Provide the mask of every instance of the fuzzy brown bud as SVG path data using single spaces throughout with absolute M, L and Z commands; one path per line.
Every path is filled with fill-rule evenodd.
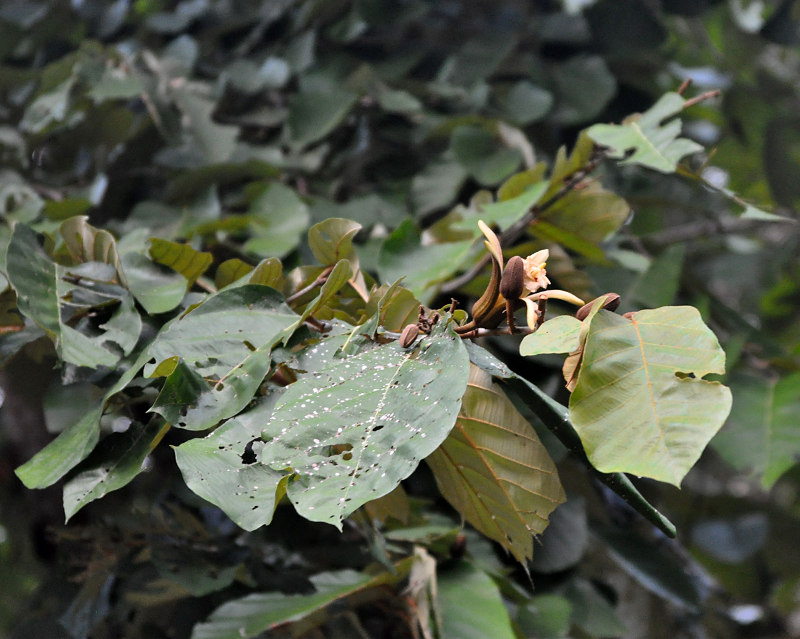
M 519 256 L 514 256 L 509 259 L 503 272 L 500 284 L 500 293 L 506 300 L 514 300 L 520 297 L 524 289 L 524 260 Z
M 409 324 L 404 327 L 399 339 L 399 345 L 403 348 L 409 348 L 417 338 L 419 334 L 419 327 L 415 324 Z
M 607 297 L 602 308 L 613 312 L 619 307 L 621 299 L 619 295 L 615 293 L 608 293 L 601 297 Z M 592 301 L 579 308 L 575 315 L 578 320 L 583 321 L 588 315 L 593 305 L 596 300 L 592 300 Z

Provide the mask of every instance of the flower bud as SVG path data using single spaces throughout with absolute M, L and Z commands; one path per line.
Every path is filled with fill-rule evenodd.
M 419 327 L 415 324 L 409 324 L 404 327 L 399 339 L 399 345 L 403 348 L 409 348 L 416 340 L 419 334 Z
M 500 284 L 500 293 L 506 300 L 514 300 L 520 297 L 524 289 L 524 260 L 518 256 L 514 256 L 509 259 L 503 272 Z

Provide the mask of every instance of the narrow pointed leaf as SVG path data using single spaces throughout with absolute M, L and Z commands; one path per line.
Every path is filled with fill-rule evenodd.
M 570 400 L 570 416 L 592 464 L 602 472 L 622 471 L 678 485 L 725 420 L 731 407 L 731 391 L 722 384 L 701 379 L 708 373 L 724 374 L 724 355 L 715 336 L 703 323 L 697 310 L 691 307 L 665 307 L 660 309 L 639 311 L 629 319 L 602 310 L 592 319 L 575 388 Z
M 533 556 L 533 535 L 541 533 L 547 526 L 550 513 L 566 499 L 555 466 L 531 425 L 522 416 L 488 374 L 472 365 L 468 386 L 455 427 L 443 444 L 426 460 L 433 472 L 442 494 L 474 527 L 509 550 L 521 563 Z
M 134 424 L 124 433 L 112 434 L 103 440 L 94 452 L 78 469 L 78 474 L 73 477 L 64 485 L 63 498 L 66 521 L 87 504 L 125 486 L 141 472 L 143 462 L 161 429 L 162 425 L 160 421 L 154 420 L 148 425 Z
M 638 164 L 665 173 L 674 173 L 678 162 L 685 156 L 703 150 L 702 146 L 691 140 L 679 137 L 681 130 L 681 120 L 674 117 L 682 111 L 686 100 L 678 94 L 670 92 L 661 97 L 655 105 L 638 117 L 632 118 L 620 125 L 595 124 L 586 131 L 596 143 L 611 148 L 611 157 L 620 159 L 622 164 Z
M 288 387 L 263 430 L 264 446 L 259 461 L 276 470 L 291 469 L 298 477 L 288 485 L 288 496 L 300 514 L 308 519 L 330 523 L 340 528 L 343 519 L 366 502 L 389 493 L 442 443 L 454 425 L 466 386 L 468 373 L 468 357 L 461 341 L 449 329 L 442 327 L 423 339 L 416 350 L 404 350 L 396 342 L 360 350 L 353 355 L 334 357 L 319 362 L 316 370 Z

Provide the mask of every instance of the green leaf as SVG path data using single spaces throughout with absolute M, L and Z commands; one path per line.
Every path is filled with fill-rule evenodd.
M 218 267 L 215 274 L 215 285 L 218 290 L 223 288 L 244 277 L 253 271 L 253 266 L 237 258 L 231 258 L 221 263 Z
M 171 87 L 171 95 L 175 103 L 185 116 L 192 138 L 205 157 L 206 163 L 221 163 L 229 160 L 235 148 L 239 130 L 237 126 L 217 124 L 212 117 L 217 105 L 214 101 L 201 94 L 198 90 L 202 85 L 187 82 L 183 82 Z
M 252 284 L 257 284 L 271 287 L 280 290 L 283 282 L 283 267 L 281 261 L 275 257 L 271 257 L 263 260 L 254 268 L 248 281 Z
M 81 263 L 94 261 L 110 264 L 115 267 L 122 284 L 126 284 L 119 257 L 114 237 L 107 231 L 98 229 L 88 224 L 88 216 L 78 216 L 65 220 L 60 227 L 60 233 L 64 239 L 65 245 L 72 259 L 77 263 Z
M 471 209 L 462 211 L 463 218 L 450 225 L 454 229 L 472 232 L 475 239 L 482 235 L 477 225 L 478 218 L 490 226 L 496 226 L 502 229 L 506 229 L 528 213 L 533 206 L 537 203 L 548 188 L 548 181 L 540 181 L 529 186 L 520 194 L 509 199 L 488 204 L 479 205 L 477 211 Z
M 679 137 L 681 130 L 681 120 L 674 117 L 682 112 L 686 100 L 679 94 L 670 92 L 662 96 L 653 107 L 641 115 L 630 118 L 621 125 L 596 124 L 588 129 L 587 133 L 596 143 L 611 148 L 610 157 L 620 159 L 620 164 L 637 164 L 665 173 L 676 172 L 677 164 L 684 156 L 704 150 L 702 146 L 688 139 Z
M 571 316 L 563 315 L 547 321 L 535 332 L 524 337 L 520 345 L 520 354 L 524 356 L 531 356 L 549 353 L 569 353 L 578 348 L 581 325 L 581 321 Z
M 678 292 L 686 250 L 686 246 L 682 244 L 675 244 L 668 248 L 652 261 L 648 269 L 637 280 L 630 291 L 625 295 L 625 299 L 633 298 L 647 307 L 655 308 L 673 303 Z
M 205 622 L 195 625 L 190 639 L 245 639 L 257 636 L 283 625 L 299 621 L 347 597 L 371 588 L 399 581 L 407 575 L 411 564 L 408 559 L 395 566 L 395 573 L 383 572 L 373 576 L 348 570 L 318 574 L 309 578 L 316 592 L 306 595 L 286 595 L 279 592 L 257 593 L 229 601 L 216 609 Z
M 248 211 L 251 236 L 244 245 L 244 251 L 266 257 L 283 257 L 295 249 L 306 232 L 310 218 L 307 207 L 292 189 L 279 183 L 275 182 L 253 200 Z
M 99 422 L 106 404 L 111 397 L 126 387 L 138 373 L 147 360 L 146 351 L 139 355 L 130 367 L 107 392 L 98 406 L 88 411 L 75 422 L 69 426 L 52 441 L 27 462 L 14 471 L 27 488 L 44 488 L 53 484 L 89 455 L 99 441 Z
M 188 283 L 187 279 L 178 273 L 155 263 L 140 253 L 125 253 L 121 258 L 123 268 L 129 289 L 136 299 L 148 313 L 155 314 L 167 312 L 177 307 L 181 302 L 186 294 Z
M 420 232 L 412 220 L 405 220 L 385 241 L 381 248 L 378 259 L 378 267 L 381 280 L 391 282 L 404 278 L 403 283 L 423 303 L 430 301 L 435 291 L 435 285 L 456 272 L 468 256 L 472 245 L 472 241 L 466 241 L 426 245 L 422 245 Z
M 142 471 L 142 464 L 160 432 L 162 424 L 159 420 L 153 420 L 148 426 L 133 423 L 126 432 L 112 434 L 105 438 L 89 457 L 77 469 L 77 474 L 64 484 L 63 497 L 65 516 L 67 521 L 85 505 L 125 486 Z
M 287 469 L 298 477 L 288 485 L 288 496 L 300 514 L 310 520 L 330 523 L 340 528 L 343 519 L 366 502 L 389 493 L 443 442 L 455 423 L 468 377 L 468 358 L 462 342 L 447 327 L 437 326 L 431 335 L 423 338 L 416 350 L 405 350 L 395 342 L 375 347 L 361 336 L 361 349 L 351 356 L 327 357 L 313 361 L 316 346 L 308 353 L 316 369 L 288 387 L 263 430 L 263 438 L 267 443 L 261 453 L 260 462 L 276 470 Z
M 301 146 L 310 144 L 323 138 L 340 124 L 356 101 L 357 96 L 349 91 L 334 88 L 328 91 L 313 91 L 293 94 L 289 101 L 289 108 L 288 125 L 292 141 Z
M 569 601 L 564 596 L 552 595 L 541 595 L 533 597 L 530 603 L 520 609 L 517 615 L 517 621 L 525 636 L 532 636 L 538 639 L 560 639 L 568 636 L 572 607 Z
M 431 161 L 420 173 L 413 178 L 411 185 L 411 199 L 416 216 L 420 218 L 434 211 L 450 206 L 455 203 L 457 196 L 467 177 L 467 172 L 460 163 L 452 159 L 449 155 Z
M 522 563 L 533 556 L 533 536 L 542 532 L 547 527 L 549 514 L 566 499 L 555 466 L 531 425 L 524 419 L 489 375 L 472 365 L 468 384 L 456 426 L 441 446 L 425 460 L 433 472 L 442 495 L 478 530 L 507 549 Z
M 307 318 L 325 306 L 348 282 L 353 275 L 352 268 L 349 261 L 344 259 L 337 262 L 320 288 L 318 295 L 308 304 L 299 318 L 291 328 L 293 330 L 300 326 Z M 291 333 L 287 331 L 285 342 L 290 337 Z
M 733 395 L 733 407 L 727 423 L 714 439 L 712 444 L 717 452 L 738 470 L 751 470 L 760 476 L 765 487 L 770 488 L 783 473 L 796 464 L 800 448 L 800 435 L 796 426 L 800 407 L 800 373 L 792 373 L 784 377 L 764 378 L 760 376 L 739 374 L 731 380 Z
M 516 638 L 510 619 L 499 590 L 489 575 L 467 562 L 462 560 L 448 569 L 438 574 L 438 605 L 442 619 L 440 639 L 512 639 Z
M 701 379 L 708 373 L 724 374 L 724 354 L 715 336 L 703 323 L 698 311 L 691 307 L 665 307 L 637 312 L 630 319 L 600 310 L 591 321 L 575 389 L 570 400 L 570 417 L 592 464 L 602 472 L 622 471 L 678 485 L 727 417 L 731 404 L 730 390 L 722 384 Z
M 206 429 L 240 411 L 249 403 L 270 367 L 272 347 L 283 337 L 286 329 L 296 323 L 297 315 L 285 304 L 281 295 L 272 289 L 257 285 L 246 285 L 221 291 L 166 327 L 155 339 L 147 353 L 156 361 L 145 366 L 145 375 L 169 374 L 151 410 L 160 414 L 173 425 L 192 430 Z M 175 357 L 180 358 L 166 371 L 158 365 Z
M 62 319 L 62 299 L 68 296 L 76 297 L 83 294 L 92 301 L 86 303 L 85 308 L 90 308 L 97 304 L 119 301 L 126 293 L 118 287 L 110 286 L 99 292 L 87 278 L 88 285 L 82 285 L 80 276 L 70 276 L 67 282 L 68 269 L 53 262 L 40 245 L 38 234 L 23 224 L 19 223 L 15 226 L 6 256 L 8 278 L 17 293 L 17 304 L 20 312 L 41 327 L 54 342 L 59 356 L 66 362 L 91 368 L 114 365 L 120 356 L 103 347 L 104 336 L 92 337 L 73 328 Z M 93 274 L 95 269 L 89 264 L 89 269 Z
M 460 126 L 453 130 L 451 142 L 451 149 L 454 156 L 461 164 L 467 172 L 483 185 L 495 185 L 511 175 L 519 166 L 521 159 L 519 152 L 515 149 L 504 147 L 499 144 L 494 135 L 482 127 L 468 126 Z
M 187 281 L 189 287 L 207 270 L 213 261 L 213 257 L 210 253 L 197 251 L 187 244 L 183 244 L 159 238 L 151 238 L 150 243 L 149 253 L 154 262 L 167 266 L 183 276 Z
M 324 266 L 333 265 L 341 259 L 347 259 L 354 263 L 354 267 L 359 266 L 352 241 L 355 235 L 361 230 L 362 226 L 352 220 L 340 218 L 329 218 L 309 228 L 308 236 L 309 246 L 316 259 Z
M 254 461 L 265 444 L 260 439 L 262 422 L 269 415 L 260 407 L 227 421 L 205 438 L 193 439 L 175 448 L 176 462 L 188 487 L 199 496 L 223 510 L 238 526 L 249 531 L 271 522 L 278 494 L 278 485 L 286 476 L 285 472 L 277 471 Z
M 552 107 L 554 99 L 552 94 L 526 80 L 521 80 L 504 92 L 499 92 L 498 105 L 507 120 L 518 126 L 525 126 L 544 117 Z

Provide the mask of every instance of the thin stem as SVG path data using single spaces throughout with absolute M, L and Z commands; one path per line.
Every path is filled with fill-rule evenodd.
M 326 282 L 329 275 L 333 268 L 333 266 L 329 266 L 312 282 L 310 284 L 294 293 L 285 299 L 287 303 L 292 303 L 317 287 L 320 286 Z

